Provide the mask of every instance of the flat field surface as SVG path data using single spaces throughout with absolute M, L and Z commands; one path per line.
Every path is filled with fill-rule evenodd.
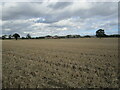
M 28 40 L 3 40 L 2 43 L 2 71 L 3 77 L 2 75 L 3 83 L 3 87 L 15 88 L 19 87 L 40 88 L 53 88 L 62 87 L 64 88 L 69 87 L 88 88 L 92 87 L 93 88 L 100 87 L 107 88 L 105 87 L 112 88 L 118 88 L 118 81 L 117 77 L 118 67 L 118 39 L 116 38 L 101 38 L 103 39 L 95 38 L 81 38 L 79 39 L 50 39 Z

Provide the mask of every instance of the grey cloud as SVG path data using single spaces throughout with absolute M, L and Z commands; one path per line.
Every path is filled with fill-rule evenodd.
M 33 17 L 39 17 L 44 16 L 44 12 L 39 11 L 39 8 L 38 8 L 34 6 L 38 5 L 42 3 L 37 4 L 39 3 L 28 3 L 22 2 L 24 3 L 20 2 L 22 3 L 16 3 L 16 6 L 13 6 L 6 8 L 4 5 L 2 9 L 3 10 L 3 14 L 2 19 L 5 20 L 9 20 L 13 19 L 11 20 L 16 19 L 27 19 Z
M 5 23 L 2 27 L 2 33 L 5 34 L 14 34 L 16 32 L 22 34 L 23 34 L 24 31 L 29 31 L 33 29 L 31 28 L 32 29 L 28 29 L 31 25 L 31 23 L 27 22 L 28 23 L 20 22 L 22 23 L 18 23 L 14 21 L 9 21 Z M 6 29 L 10 29 L 11 30 L 6 30 Z
M 117 7 L 118 9 L 117 5 L 119 4 L 115 2 L 110 3 L 112 2 L 103 2 L 105 3 L 98 2 L 100 3 L 95 3 L 95 6 L 92 8 L 93 12 L 92 13 L 96 15 L 103 16 L 108 16 L 114 14 L 116 14 L 118 11 Z
M 63 9 L 68 6 L 74 3 L 72 2 L 58 2 L 55 4 L 51 4 L 47 6 L 54 9 Z
M 117 3 L 111 3 L 107 2 L 103 3 L 90 3 L 94 5 L 88 9 L 82 9 L 74 10 L 72 13 L 71 10 L 64 10 L 62 13 L 58 14 L 60 13 L 53 15 L 52 19 L 50 18 L 49 17 L 48 21 L 54 20 L 55 21 L 56 20 L 57 21 L 65 19 L 70 18 L 73 16 L 77 16 L 84 20 L 90 18 L 101 17 L 99 18 L 103 17 L 101 18 L 106 18 L 110 16 L 112 16 L 116 17 L 117 15 L 118 10 L 117 9 Z
M 7 22 L 7 23 L 3 25 L 3 34 L 10 34 L 16 32 L 21 33 L 19 34 L 25 35 L 24 31 L 25 32 L 38 33 L 43 33 L 43 35 L 50 34 L 54 34 L 56 33 L 61 34 L 65 34 L 68 32 L 61 31 L 57 29 L 59 29 L 65 28 L 63 27 L 69 28 L 68 34 L 69 33 L 77 33 L 75 32 L 74 32 L 78 25 L 79 27 L 81 23 L 85 24 L 82 26 L 81 24 L 80 30 L 89 30 L 89 29 L 93 30 L 102 26 L 96 24 L 98 24 L 104 23 L 103 24 L 102 28 L 106 27 L 106 21 L 110 21 L 117 20 L 117 12 L 118 14 L 117 7 L 117 3 L 113 3 L 107 2 L 102 3 L 96 2 L 98 3 L 93 3 L 91 2 L 87 4 L 89 6 L 80 6 L 79 8 L 79 4 L 77 7 L 73 2 L 58 2 L 54 4 L 44 3 L 15 3 L 15 5 L 10 5 L 10 3 L 9 2 L 7 6 L 7 2 L 3 7 L 3 13 L 2 20 Z M 75 26 L 70 26 L 67 22 L 66 25 L 55 25 L 55 23 L 60 21 L 69 19 L 70 18 L 75 18 L 75 20 L 71 20 L 71 21 L 74 25 Z M 27 20 L 33 18 L 41 18 L 39 17 L 46 19 L 43 21 L 39 19 L 34 22 L 29 21 L 24 23 L 22 20 Z M 31 26 L 36 23 L 49 24 L 49 25 L 44 27 L 42 26 L 31 27 Z M 114 22 L 110 22 L 109 25 L 111 27 L 116 25 L 118 24 Z M 10 31 L 6 31 L 4 30 L 8 28 L 12 29 Z M 17 23 L 16 20 L 21 20 L 21 23 Z M 11 22 L 12 20 L 13 22 L 13 23 Z M 92 24 L 95 23 L 95 25 Z M 93 26 L 93 27 L 90 26 L 94 25 Z M 98 22 L 100 23 L 97 23 Z
M 116 13 L 117 5 L 114 5 L 118 3 L 92 3 L 90 3 L 94 5 L 93 6 L 87 9 L 80 9 L 72 11 L 69 8 L 67 9 L 62 8 L 65 7 L 66 4 L 70 6 L 71 6 L 70 2 L 59 2 L 55 4 L 54 9 L 53 7 L 50 11 L 49 8 L 43 7 L 40 6 L 43 4 L 39 3 L 17 3 L 16 7 L 4 8 L 3 9 L 3 20 L 12 19 L 21 19 L 35 17 L 46 17 L 46 19 L 45 23 L 56 22 L 62 19 L 71 18 L 69 17 L 75 16 L 79 16 L 84 19 L 85 18 L 93 17 L 98 15 L 99 16 L 108 16 L 112 14 L 115 14 Z M 61 8 L 61 10 L 56 10 L 56 8 Z M 49 4 L 48 5 L 49 7 Z M 62 12 L 59 12 L 60 11 Z
M 48 27 L 57 29 L 68 28 L 72 28 L 72 26 L 68 25 L 59 25 L 51 24 L 49 25 L 48 26 Z

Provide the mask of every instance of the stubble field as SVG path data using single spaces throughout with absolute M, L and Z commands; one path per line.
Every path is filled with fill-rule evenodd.
M 116 38 L 101 38 L 103 39 L 95 38 L 81 38 L 79 39 L 55 39 L 33 40 L 3 40 L 2 45 L 2 78 L 3 82 L 2 86 L 4 87 L 15 88 L 19 87 L 24 88 L 22 87 L 35 88 L 57 88 L 61 87 L 65 88 L 70 87 L 70 88 L 74 87 L 81 88 L 97 88 L 101 87 L 106 88 L 106 87 L 111 88 L 118 88 L 118 81 L 117 77 L 118 71 L 118 39 Z

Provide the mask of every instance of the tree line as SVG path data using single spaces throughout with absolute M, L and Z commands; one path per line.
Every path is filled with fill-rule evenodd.
M 3 41 L 5 39 L 16 39 L 17 41 L 18 38 L 23 39 L 54 39 L 67 38 L 83 38 L 81 37 L 85 38 L 83 37 L 88 38 L 89 38 L 93 36 L 87 35 L 83 36 L 77 35 L 72 35 L 60 36 L 56 36 L 58 35 L 52 36 L 48 35 L 43 37 L 31 37 L 31 35 L 29 34 L 26 35 L 26 37 L 19 37 L 21 36 L 17 33 L 16 33 L 12 35 L 3 35 L 2 37 Z M 101 38 L 104 37 L 120 37 L 120 35 L 119 34 L 113 35 L 106 35 L 104 30 L 102 29 L 100 29 L 96 31 L 96 33 L 95 37 Z

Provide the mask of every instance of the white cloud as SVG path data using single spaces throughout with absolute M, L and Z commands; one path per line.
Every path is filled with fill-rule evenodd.
M 6 28 L 3 30 L 7 31 L 11 31 L 11 29 L 10 28 Z

